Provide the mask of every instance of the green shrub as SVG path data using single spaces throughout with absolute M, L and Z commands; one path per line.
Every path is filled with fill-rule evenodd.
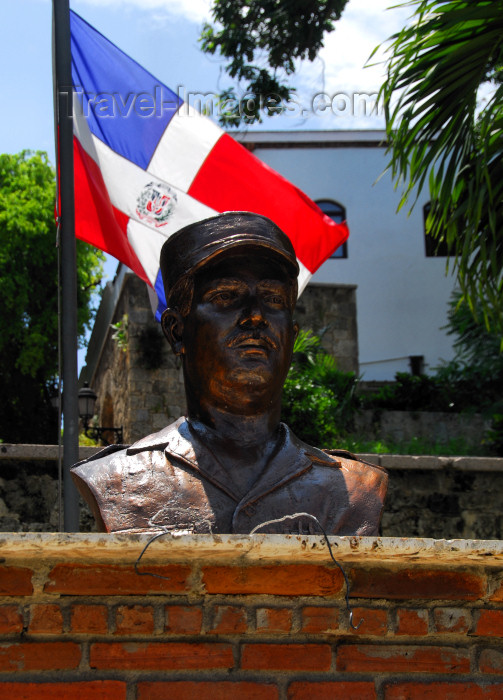
M 503 384 L 503 372 L 498 376 L 487 373 L 479 368 L 462 364 L 455 360 L 437 369 L 437 373 L 432 376 L 422 375 L 416 376 L 406 373 L 396 373 L 394 383 L 381 387 L 378 391 L 362 399 L 362 408 L 411 411 L 434 411 L 459 413 L 464 412 L 478 412 L 488 415 L 492 415 L 501 401 L 501 388 Z
M 376 392 L 361 399 L 363 408 L 408 411 L 448 411 L 452 400 L 445 393 L 435 378 L 425 375 L 416 376 L 400 372 L 395 375 L 395 382 L 382 387 Z
M 354 415 L 359 403 L 355 390 L 359 378 L 352 372 L 343 372 L 337 368 L 335 358 L 327 353 L 321 346 L 321 339 L 308 331 L 300 331 L 294 346 L 294 357 L 283 389 L 282 418 L 292 429 L 298 437 L 310 444 L 326 448 L 337 447 L 337 437 L 345 434 L 352 428 Z
M 483 444 L 472 444 L 461 438 L 452 438 L 447 443 L 432 441 L 421 438 L 414 437 L 409 440 L 395 441 L 389 438 L 378 440 L 365 440 L 361 436 L 349 434 L 340 438 L 337 447 L 358 454 L 385 454 L 418 455 L 457 456 L 463 455 L 470 456 L 485 456 L 489 454 L 489 449 Z

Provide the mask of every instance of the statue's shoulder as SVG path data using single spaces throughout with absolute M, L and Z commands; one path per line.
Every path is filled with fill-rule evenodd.
M 105 448 L 89 458 L 74 465 L 71 470 L 72 478 L 80 493 L 90 506 L 98 525 L 99 529 L 107 531 L 120 529 L 116 522 L 114 513 L 122 513 L 125 508 L 123 501 L 138 493 L 155 492 L 158 488 L 159 473 L 152 468 L 159 459 L 158 455 L 162 455 L 163 464 L 165 459 L 164 450 L 169 443 L 177 443 L 181 438 L 179 431 L 184 422 L 182 418 L 158 432 L 145 437 L 130 445 L 114 445 Z
M 300 439 L 287 427 L 289 434 L 289 441 L 294 445 L 297 450 L 301 450 L 309 457 L 313 464 L 326 467 L 346 470 L 356 473 L 373 475 L 375 478 L 387 480 L 388 475 L 387 470 L 380 466 L 359 458 L 358 456 L 346 450 L 338 449 L 320 449 L 305 443 Z
M 297 451 L 302 451 L 309 460 L 323 482 L 332 483 L 334 476 L 332 470 L 337 470 L 344 479 L 347 488 L 350 493 L 358 494 L 366 492 L 379 494 L 379 499 L 384 499 L 388 484 L 388 475 L 387 470 L 380 466 L 361 459 L 356 455 L 346 450 L 334 449 L 320 449 L 303 442 L 288 429 L 290 442 Z
M 304 443 L 298 438 L 290 434 L 290 438 L 309 460 L 311 466 L 303 478 L 321 494 L 320 514 L 324 503 L 328 509 L 325 521 L 327 531 L 333 534 L 346 534 L 373 535 L 377 534 L 388 484 L 388 475 L 386 470 L 379 466 L 366 461 L 346 450 L 330 449 L 321 450 Z
M 127 454 L 128 445 L 113 445 L 105 447 L 94 455 L 74 465 L 70 471 L 74 482 L 82 492 L 82 482 L 88 486 L 88 487 L 97 482 L 105 484 L 114 478 L 117 479 L 124 467 Z
M 92 465 L 97 468 L 97 462 L 100 462 L 100 467 L 108 463 L 114 462 L 123 457 L 133 457 L 138 454 L 146 451 L 163 450 L 178 431 L 181 425 L 185 422 L 185 418 L 181 418 L 159 431 L 146 436 L 131 444 L 126 444 L 110 445 L 100 450 L 90 457 L 77 463 L 72 467 L 72 471 L 80 470 L 85 465 Z
M 368 488 L 381 490 L 385 493 L 388 483 L 388 473 L 386 469 L 380 466 L 365 460 L 347 450 L 335 449 L 323 450 L 328 455 L 340 462 L 342 468 L 350 479 L 354 480 Z
M 71 471 L 74 480 L 79 487 L 81 480 L 88 484 L 99 480 L 102 484 L 106 481 L 115 481 L 124 473 L 130 473 L 136 469 L 146 465 L 149 461 L 153 452 L 163 451 L 168 444 L 177 437 L 180 428 L 184 422 L 183 417 L 157 432 L 143 438 L 130 445 L 112 445 L 104 448 L 89 458 L 74 465 Z
M 347 450 L 339 449 L 326 449 L 322 452 L 340 461 L 342 461 L 348 466 L 356 470 L 369 471 L 387 476 L 388 474 L 387 470 L 381 466 L 365 460 Z
M 149 435 L 138 440 L 127 448 L 127 454 L 130 456 L 146 451 L 164 450 L 168 444 L 174 441 L 177 442 L 182 434 L 185 441 L 190 434 L 187 427 L 187 423 L 186 418 L 182 417 L 157 432 Z
M 361 503 L 364 508 L 369 509 L 372 501 L 376 510 L 380 513 L 386 496 L 388 485 L 388 471 L 382 467 L 362 459 L 347 450 L 327 450 L 326 453 L 340 462 L 349 496 L 354 505 Z

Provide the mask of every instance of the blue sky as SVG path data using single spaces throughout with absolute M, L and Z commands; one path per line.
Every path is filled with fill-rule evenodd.
M 335 32 L 327 36 L 324 49 L 313 63 L 301 62 L 292 81 L 298 92 L 298 101 L 303 106 L 294 108 L 287 116 L 266 120 L 263 124 L 248 128 L 269 129 L 369 129 L 383 127 L 382 115 L 363 116 L 360 111 L 351 109 L 351 97 L 354 93 L 372 95 L 377 92 L 384 76 L 383 66 L 363 68 L 373 48 L 403 26 L 411 10 L 387 8 L 393 0 L 350 0 Z M 180 86 L 188 92 L 197 93 L 217 92 L 230 83 L 223 71 L 223 62 L 219 58 L 202 54 L 197 44 L 203 21 L 210 18 L 210 0 L 70 0 L 70 7 L 173 90 Z M 1 67 L 0 152 L 13 153 L 26 149 L 46 151 L 54 164 L 54 139 L 51 42 L 52 16 L 52 0 L 3 0 L 0 6 L 0 63 Z M 314 99 L 321 93 L 331 98 L 343 94 L 349 97 L 341 100 L 337 98 L 328 109 L 319 110 L 320 100 Z M 117 262 L 109 257 L 105 270 L 109 280 L 113 277 Z M 83 353 L 79 353 L 79 366 L 83 360 Z
M 172 89 L 180 85 L 193 92 L 215 92 L 230 82 L 222 72 L 223 62 L 217 57 L 204 56 L 198 48 L 198 38 L 204 18 L 209 18 L 209 0 L 72 0 L 70 6 L 100 31 Z M 53 112 L 52 107 L 51 0 L 3 0 L 0 12 L 0 56 L 2 93 L 0 152 L 16 152 L 25 148 L 46 150 L 54 162 Z M 308 108 L 303 119 L 299 118 L 296 109 L 293 117 L 268 120 L 257 129 L 288 129 L 377 128 L 383 125 L 382 118 L 374 116 L 367 118 L 357 115 L 327 112 L 317 118 L 309 109 L 314 95 L 323 92 L 330 96 L 340 92 L 376 92 L 382 80 L 383 72 L 381 67 L 363 69 L 364 64 L 371 50 L 403 25 L 409 11 L 401 9 L 385 10 L 392 0 L 350 0 L 335 32 L 328 36 L 320 58 L 313 63 L 303 62 L 293 80 L 303 105 Z

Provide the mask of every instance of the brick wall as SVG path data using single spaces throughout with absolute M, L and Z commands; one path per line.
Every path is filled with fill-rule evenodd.
M 351 578 L 354 621 L 364 620 L 356 632 L 348 626 L 342 573 L 329 561 L 326 545 L 320 538 L 299 536 L 224 536 L 172 537 L 152 543 L 139 568 L 166 577 L 138 576 L 133 565 L 147 541 L 145 536 L 60 535 L 4 535 L 0 571 L 0 697 L 11 700 L 54 699 L 83 700 L 311 700 L 341 698 L 396 700 L 465 698 L 470 700 L 503 698 L 503 542 L 351 538 L 332 538 L 336 556 Z

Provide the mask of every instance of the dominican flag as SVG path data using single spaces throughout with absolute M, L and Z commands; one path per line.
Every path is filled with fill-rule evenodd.
M 345 224 L 335 224 L 301 191 L 259 160 L 211 121 L 200 114 L 76 14 L 70 11 L 74 126 L 75 229 L 77 237 L 109 253 L 125 264 L 156 291 L 158 299 L 157 318 L 166 306 L 159 264 L 160 249 L 165 240 L 185 225 L 226 211 L 237 210 L 251 211 L 271 218 L 291 239 L 300 266 L 299 289 L 303 289 L 314 272 L 350 235 Z

